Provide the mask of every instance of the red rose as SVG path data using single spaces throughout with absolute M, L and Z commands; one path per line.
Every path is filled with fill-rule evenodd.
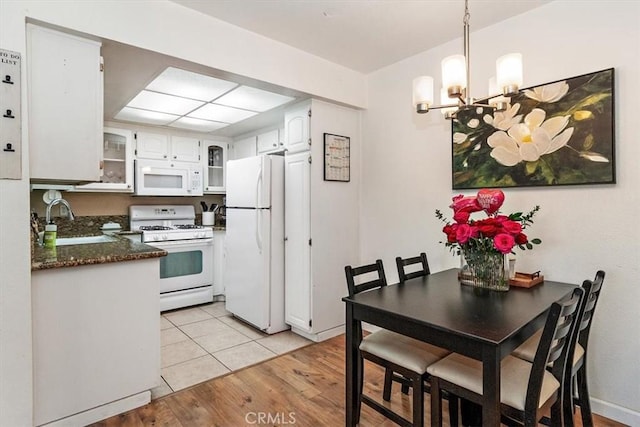
M 470 212 L 462 211 L 457 211 L 459 212 L 455 212 L 453 218 L 456 222 L 460 224 L 463 223 L 467 223 L 467 220 L 468 222 L 470 216 Z
M 494 237 L 499 232 L 499 228 L 492 224 L 485 224 L 481 225 L 478 225 L 477 228 L 479 232 L 483 235 L 487 237 Z
M 515 241 L 514 237 L 509 234 L 504 233 L 500 233 L 494 237 L 493 242 L 495 248 L 499 251 L 504 254 L 510 253 L 512 249 L 515 245 Z
M 465 244 L 472 236 L 473 235 L 473 231 L 472 227 L 467 224 L 459 224 L 456 230 L 456 237 L 457 241 L 461 244 Z
M 521 224 L 517 222 L 510 220 L 505 220 L 502 224 L 502 228 L 508 233 L 512 234 L 513 235 L 518 235 L 522 230 Z
M 515 240 L 516 244 L 521 245 L 523 245 L 527 243 L 528 242 L 528 238 L 525 234 L 521 233 L 519 233 L 519 234 L 515 236 Z

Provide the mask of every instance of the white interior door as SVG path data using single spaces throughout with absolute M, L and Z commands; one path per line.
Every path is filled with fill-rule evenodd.
M 226 291 L 226 307 L 228 311 L 261 329 L 265 329 L 269 326 L 270 316 L 270 236 L 269 231 L 270 211 L 262 209 L 236 209 L 228 208 L 226 222 L 225 293 Z
M 310 194 L 310 173 L 309 152 L 305 152 L 297 154 L 285 156 L 285 321 L 290 325 L 306 331 L 311 331 L 311 273 Z

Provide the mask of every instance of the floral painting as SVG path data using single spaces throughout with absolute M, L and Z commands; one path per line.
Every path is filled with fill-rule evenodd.
M 459 189 L 615 183 L 614 140 L 614 69 L 609 69 L 522 90 L 511 98 L 509 108 L 500 112 L 484 107 L 460 111 L 453 121 L 453 189 Z

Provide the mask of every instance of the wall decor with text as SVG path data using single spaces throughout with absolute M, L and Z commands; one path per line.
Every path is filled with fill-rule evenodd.
M 459 112 L 457 118 L 452 121 L 452 189 L 466 189 L 593 184 L 615 184 L 614 127 L 614 69 L 612 68 L 522 90 L 510 99 L 510 108 L 502 112 L 494 112 L 489 108 L 479 107 Z
M 350 182 L 350 137 L 324 133 L 324 181 L 335 181 Z

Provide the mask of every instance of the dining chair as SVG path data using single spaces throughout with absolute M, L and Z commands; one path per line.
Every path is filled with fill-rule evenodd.
M 418 256 L 404 259 L 400 257 L 396 257 L 396 262 L 398 273 L 400 283 L 413 278 L 424 276 L 430 274 L 430 271 L 427 258 L 426 253 L 423 252 Z M 407 272 L 406 267 L 415 265 L 417 264 L 421 264 L 421 269 Z
M 580 319 L 573 339 L 577 340 L 573 355 L 568 357 L 572 362 L 568 363 L 564 385 L 565 389 L 564 393 L 563 410 L 565 421 L 565 425 L 572 426 L 575 405 L 579 406 L 581 410 L 582 426 L 587 427 L 593 427 L 593 422 L 588 387 L 586 362 L 590 328 L 605 276 L 605 272 L 600 270 L 596 273 L 594 281 L 587 280 L 583 281 L 584 296 L 580 313 Z M 531 362 L 535 355 L 535 350 L 540 339 L 541 332 L 537 332 L 511 354 L 515 356 Z
M 424 426 L 424 381 L 428 378 L 426 372 L 427 366 L 445 357 L 449 352 L 421 341 L 390 331 L 382 329 L 363 337 L 362 323 L 358 321 L 355 332 L 356 336 L 361 342 L 359 347 L 361 356 L 357 363 L 358 375 L 358 394 L 357 405 L 355 409 L 356 421 L 360 419 L 361 404 L 364 403 L 401 426 Z M 413 390 L 412 397 L 412 422 L 363 393 L 364 368 L 364 359 L 383 367 L 385 371 L 385 388 L 382 399 L 389 402 L 391 379 L 394 373 L 398 373 L 408 379 Z M 382 260 L 378 260 L 373 264 L 357 267 L 345 266 L 345 272 L 350 298 L 362 292 L 375 290 L 387 286 Z M 356 277 L 360 283 L 356 285 Z
M 578 322 L 578 314 L 584 290 L 578 286 L 571 295 L 552 304 L 548 313 L 533 363 L 524 360 L 511 355 L 506 356 L 501 362 L 500 400 L 502 416 L 508 424 L 515 423 L 529 427 L 534 427 L 550 408 L 551 411 L 551 425 L 560 425 L 562 421 L 561 397 L 563 392 L 562 385 L 567 359 L 572 350 L 571 345 L 576 343 L 572 338 Z M 431 377 L 431 426 L 442 426 L 441 392 L 445 391 L 478 404 L 482 405 L 483 375 L 482 362 L 454 353 L 428 367 L 427 371 Z M 550 362 L 552 366 L 550 371 L 545 368 Z

